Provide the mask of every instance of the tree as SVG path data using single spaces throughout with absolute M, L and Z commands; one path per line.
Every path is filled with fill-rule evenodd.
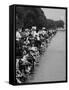
M 56 27 L 59 28 L 64 28 L 64 21 L 60 20 L 56 21 L 55 20 Z
M 56 29 L 56 25 L 54 20 L 48 19 L 47 18 L 47 23 L 46 28 L 49 29 Z
M 16 27 L 19 27 L 17 26 L 22 27 L 29 27 L 33 25 L 38 26 L 36 27 L 41 27 L 46 26 L 46 18 L 43 11 L 42 12 L 41 8 L 31 7 L 16 7 L 16 13 L 18 20 L 16 18 Z M 19 24 L 20 24 L 20 25 L 19 26 Z
M 55 21 L 51 19 L 47 19 L 47 23 L 46 28 L 49 29 L 53 29 L 60 28 L 64 28 L 64 21 L 61 20 Z

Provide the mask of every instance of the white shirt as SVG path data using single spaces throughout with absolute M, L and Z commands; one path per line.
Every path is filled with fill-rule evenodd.
M 16 34 L 16 40 L 19 40 L 21 37 L 20 33 L 17 31 Z
M 31 47 L 30 50 L 36 51 L 38 49 L 35 47 Z

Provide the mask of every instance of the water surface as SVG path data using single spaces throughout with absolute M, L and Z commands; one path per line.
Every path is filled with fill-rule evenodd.
M 66 63 L 66 55 L 65 54 L 66 48 L 65 44 L 66 45 L 65 41 L 66 43 L 66 37 L 65 39 L 66 35 L 65 37 L 66 34 L 65 33 L 67 32 L 63 31 L 58 31 L 56 35 L 52 38 L 51 42 L 48 47 L 46 53 L 45 51 L 44 57 L 43 55 L 41 59 L 38 67 L 36 67 L 36 69 L 33 77 L 35 77 L 31 80 L 28 81 L 31 82 L 42 82 L 46 81 L 44 82 L 49 81 L 59 81 L 67 79 L 66 78 L 66 70 L 65 72 L 66 68 L 65 69 L 66 65 L 65 67 Z

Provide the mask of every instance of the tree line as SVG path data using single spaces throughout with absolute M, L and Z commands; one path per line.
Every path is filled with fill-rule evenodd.
M 44 14 L 44 13 L 41 8 L 31 7 L 32 6 L 28 7 L 16 7 L 16 28 L 20 28 L 21 27 L 26 28 L 30 28 L 32 26 L 37 26 L 38 28 L 45 27 L 47 28 L 45 29 L 53 29 L 60 28 L 64 28 L 64 21 L 62 20 L 55 21 L 51 19 L 47 19 L 47 18 Z

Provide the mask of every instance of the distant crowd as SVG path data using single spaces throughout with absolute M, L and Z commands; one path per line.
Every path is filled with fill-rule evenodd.
M 45 51 L 48 46 L 48 45 L 52 38 L 56 33 L 56 30 L 48 30 L 44 27 L 40 28 L 42 29 L 37 29 L 37 27 L 35 26 L 30 27 L 32 28 L 28 28 L 22 29 L 24 28 L 18 28 L 20 29 L 16 30 L 16 79 L 17 83 L 25 83 L 25 81 L 29 79 L 31 75 L 34 71 L 35 66 L 39 64 L 40 59 L 39 59 L 41 55 L 43 55 Z

